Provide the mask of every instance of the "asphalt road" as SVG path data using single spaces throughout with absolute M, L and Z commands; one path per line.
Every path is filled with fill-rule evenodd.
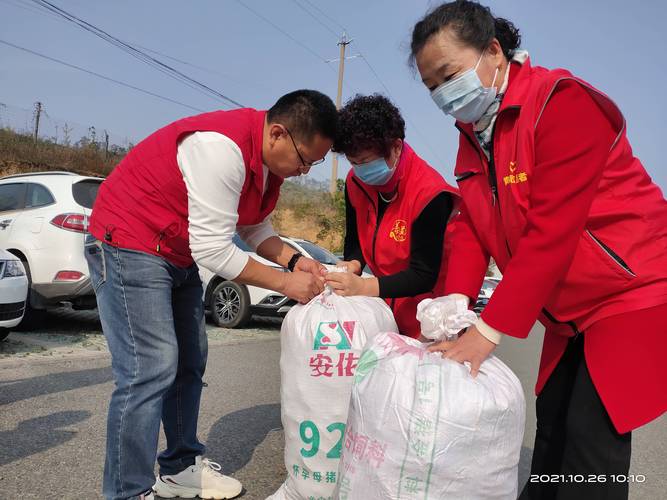
M 0 499 L 55 499 L 100 498 L 106 411 L 112 383 L 109 361 L 95 316 L 65 314 L 51 317 L 44 329 L 28 334 L 13 334 L 0 349 Z M 211 344 L 200 418 L 200 436 L 208 445 L 208 457 L 220 463 L 225 471 L 243 482 L 246 488 L 244 499 L 263 499 L 278 488 L 286 475 L 282 464 L 283 436 L 280 419 L 279 390 L 279 325 L 274 322 L 254 322 L 249 330 L 233 331 L 209 328 Z M 635 433 L 632 473 L 646 475 L 645 483 L 631 485 L 631 499 L 656 500 L 667 497 L 667 418 L 663 417 Z M 498 352 L 519 376 L 526 392 L 528 411 L 520 474 L 521 481 L 527 479 L 534 432 L 534 399 L 532 394 L 542 333 L 537 329 L 526 341 L 505 340 Z

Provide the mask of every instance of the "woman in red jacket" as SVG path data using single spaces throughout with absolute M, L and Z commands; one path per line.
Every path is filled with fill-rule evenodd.
M 377 94 L 368 96 L 357 95 L 340 110 L 337 135 L 333 150 L 344 154 L 353 167 L 350 171 L 345 186 L 346 210 L 346 231 L 344 254 L 349 273 L 329 273 L 326 277 L 328 284 L 339 294 L 383 297 L 392 309 L 400 332 L 414 338 L 420 337 L 420 330 L 416 315 L 417 304 L 423 299 L 443 295 L 446 275 L 445 245 L 449 244 L 445 237 L 448 221 L 458 195 L 455 189 L 447 184 L 441 175 L 420 158 L 405 141 L 405 125 L 399 110 L 384 96 Z M 366 279 L 359 276 L 365 265 L 369 266 L 375 276 Z
M 606 95 L 565 70 L 532 66 L 526 52 L 517 50 L 521 36 L 511 22 L 493 17 L 488 7 L 464 0 L 440 5 L 415 25 L 412 35 L 412 57 L 437 106 L 456 119 L 461 138 L 455 171 L 462 198 L 461 214 L 454 235 L 445 292 L 476 297 L 490 255 L 494 258 L 504 276 L 478 323 L 456 341 L 431 347 L 458 362 L 470 361 L 474 375 L 503 335 L 525 338 L 538 318 L 546 328 L 537 386 L 537 429 L 531 474 L 555 474 L 553 483 L 528 482 L 521 499 L 627 498 L 627 483 L 617 479 L 629 471 L 631 450 L 630 431 L 660 416 L 667 408 L 667 202 L 630 149 L 622 113 Z M 572 476 L 598 479 L 598 484 L 573 482 Z

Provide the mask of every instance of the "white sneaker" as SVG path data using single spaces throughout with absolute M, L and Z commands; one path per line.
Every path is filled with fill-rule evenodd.
M 154 494 L 152 490 L 139 495 L 139 500 L 155 500 Z
M 175 475 L 163 475 L 158 477 L 153 489 L 158 496 L 166 498 L 193 498 L 197 496 L 203 499 L 231 499 L 241 494 L 243 488 L 241 483 L 235 479 L 224 475 L 220 473 L 221 465 L 198 456 L 194 465 Z

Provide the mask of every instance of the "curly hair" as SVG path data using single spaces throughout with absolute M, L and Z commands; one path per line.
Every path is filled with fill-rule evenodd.
M 338 129 L 332 150 L 350 157 L 365 151 L 372 151 L 387 157 L 394 140 L 405 138 L 405 123 L 398 108 L 389 99 L 378 93 L 371 95 L 355 95 L 338 113 Z

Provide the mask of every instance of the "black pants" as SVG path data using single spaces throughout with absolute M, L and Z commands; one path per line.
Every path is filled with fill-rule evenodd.
M 565 353 L 540 394 L 536 401 L 537 427 L 531 470 L 531 476 L 520 496 L 519 500 L 602 500 L 628 499 L 628 485 L 624 478 L 629 472 L 631 452 L 631 433 L 617 434 L 592 382 L 584 357 L 584 333 L 571 340 Z

